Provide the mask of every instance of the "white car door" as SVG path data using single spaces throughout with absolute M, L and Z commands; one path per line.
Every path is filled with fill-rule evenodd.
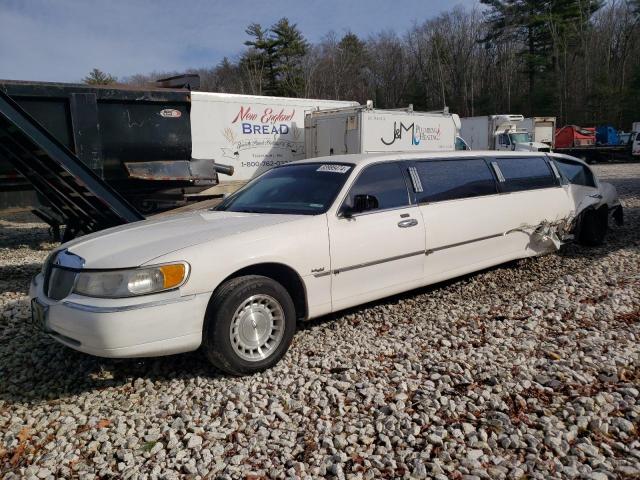
M 543 221 L 551 223 L 568 216 L 570 212 L 570 203 L 546 159 L 539 155 L 528 157 L 519 156 L 490 158 L 486 161 L 481 158 L 470 158 L 418 161 L 414 164 L 421 183 L 422 192 L 416 193 L 425 223 L 426 236 L 425 277 L 429 283 L 460 275 L 513 259 L 544 252 L 551 246 L 533 241 L 531 234 Z
M 425 249 L 425 238 L 423 221 L 417 206 L 412 205 L 405 176 L 398 162 L 386 162 L 366 166 L 354 181 L 337 214 L 328 216 L 332 275 L 332 309 L 337 310 L 404 291 L 421 284 L 423 273 L 423 260 Z
M 483 262 L 489 261 L 504 254 L 502 234 L 505 228 L 499 213 L 502 203 L 492 171 L 483 158 L 456 158 L 415 161 L 412 166 L 420 181 L 419 190 L 416 195 L 425 224 L 426 237 L 425 280 L 430 283 L 471 271 L 482 267 Z

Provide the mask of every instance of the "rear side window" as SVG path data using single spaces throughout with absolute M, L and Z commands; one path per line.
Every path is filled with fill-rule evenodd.
M 504 182 L 500 182 L 502 191 L 507 192 L 515 192 L 525 190 L 554 187 L 557 183 L 555 176 L 543 157 L 518 157 L 516 158 L 496 158 L 494 161 L 498 166 L 504 178 Z
M 563 159 L 555 158 L 555 162 L 561 172 L 568 181 L 573 184 L 595 187 L 595 183 L 593 175 L 589 169 L 580 163 L 570 161 Z
M 378 203 L 378 210 L 397 208 L 409 205 L 409 195 L 407 187 L 402 171 L 397 163 L 380 163 L 367 167 L 358 177 L 351 188 L 347 198 L 344 203 L 343 207 L 354 207 L 354 199 L 356 195 L 370 195 L 375 197 Z
M 423 192 L 416 192 L 418 202 L 432 202 L 473 197 L 493 194 L 497 193 L 494 178 L 485 161 L 481 159 L 461 159 L 459 160 L 443 160 L 416 162 L 416 169 L 422 185 Z

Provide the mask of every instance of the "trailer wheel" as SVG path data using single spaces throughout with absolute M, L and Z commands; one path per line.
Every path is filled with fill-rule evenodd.
M 215 367 L 229 374 L 238 376 L 251 374 L 272 367 L 283 357 L 288 349 L 296 329 L 296 321 L 295 306 L 287 290 L 279 283 L 267 277 L 256 275 L 248 275 L 231 279 L 218 288 L 210 300 L 206 315 L 203 337 L 204 351 L 208 359 Z
M 608 209 L 606 205 L 596 209 L 585 212 L 581 220 L 578 239 L 581 244 L 588 246 L 598 246 L 603 244 L 608 230 Z

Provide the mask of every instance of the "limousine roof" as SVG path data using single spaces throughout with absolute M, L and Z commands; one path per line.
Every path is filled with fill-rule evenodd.
M 432 159 L 448 159 L 498 157 L 526 157 L 552 155 L 553 156 L 560 156 L 578 161 L 581 160 L 564 155 L 550 154 L 545 152 L 493 151 L 449 151 L 445 152 L 396 153 L 357 154 L 339 155 L 311 158 L 297 161 L 296 163 L 348 163 L 358 165 L 364 165 L 380 161 L 389 160 L 409 160 Z

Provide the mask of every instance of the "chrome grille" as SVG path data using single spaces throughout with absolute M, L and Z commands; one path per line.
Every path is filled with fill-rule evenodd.
M 68 296 L 71 292 L 74 286 L 77 272 L 54 266 L 53 265 L 47 286 L 47 296 L 54 300 L 60 300 Z
M 47 296 L 54 300 L 60 300 L 66 297 L 72 292 L 75 282 L 77 274 L 84 264 L 84 259 L 65 250 L 63 250 L 52 256 L 45 266 L 44 271 L 44 291 Z

